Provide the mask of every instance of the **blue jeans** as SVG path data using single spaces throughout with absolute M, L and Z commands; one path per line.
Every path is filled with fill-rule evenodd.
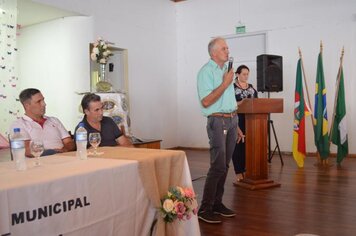
M 207 176 L 204 188 L 202 203 L 200 209 L 203 210 L 212 210 L 213 206 L 222 203 L 222 199 L 224 191 L 224 186 L 228 171 L 229 166 L 234 150 L 237 138 L 237 128 L 238 120 L 237 115 L 231 118 L 217 117 L 213 116 L 209 116 L 207 122 L 207 131 L 209 140 L 210 148 L 210 167 Z

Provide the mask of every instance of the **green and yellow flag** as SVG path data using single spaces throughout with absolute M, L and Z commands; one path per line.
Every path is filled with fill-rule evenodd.
M 345 95 L 344 82 L 343 69 L 341 64 L 339 70 L 337 79 L 340 79 L 338 88 L 336 100 L 335 99 L 336 105 L 334 113 L 334 121 L 330 131 L 331 135 L 331 140 L 337 147 L 337 162 L 339 165 L 344 158 L 345 158 L 348 153 L 348 135 L 346 121 L 346 112 Z
M 303 86 L 302 76 L 301 59 L 299 59 L 297 64 L 296 81 L 295 94 L 294 113 L 294 117 L 293 140 L 293 156 L 299 168 L 304 166 L 304 161 L 306 154 L 305 130 L 305 116 L 310 115 L 310 108 L 306 105 L 304 97 Z
M 326 91 L 324 77 L 322 55 L 320 51 L 318 58 L 317 73 L 316 78 L 315 95 L 314 118 L 314 138 L 316 146 L 320 156 L 323 160 L 328 158 L 330 151 L 330 147 L 328 133 L 328 120 L 327 116 L 326 95 Z

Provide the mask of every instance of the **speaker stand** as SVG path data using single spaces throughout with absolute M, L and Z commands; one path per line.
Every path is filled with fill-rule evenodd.
M 282 158 L 278 141 L 274 126 L 273 121 L 270 117 L 270 114 L 268 114 L 268 162 L 271 163 L 271 161 L 276 150 L 278 150 L 279 158 L 280 156 L 281 165 L 284 166 L 284 162 Z M 273 153 L 271 150 L 271 127 L 272 127 L 274 138 L 276 145 L 277 146 L 273 149 Z M 268 98 L 270 98 L 270 92 L 268 92 Z

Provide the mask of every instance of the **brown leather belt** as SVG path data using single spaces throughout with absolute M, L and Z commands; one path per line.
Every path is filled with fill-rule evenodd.
M 227 118 L 231 118 L 237 115 L 237 111 L 234 111 L 230 113 L 213 113 L 208 116 L 211 116 L 222 117 Z

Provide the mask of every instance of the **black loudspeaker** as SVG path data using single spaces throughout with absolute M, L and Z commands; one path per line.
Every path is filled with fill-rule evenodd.
M 263 92 L 278 92 L 283 91 L 283 69 L 282 56 L 274 55 L 263 54 L 258 56 L 257 57 L 257 90 Z

